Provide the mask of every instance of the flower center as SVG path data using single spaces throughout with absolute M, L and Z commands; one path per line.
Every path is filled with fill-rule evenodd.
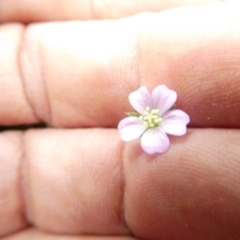
M 155 128 L 159 126 L 162 121 L 162 117 L 159 114 L 159 110 L 157 109 L 150 109 L 150 107 L 146 107 L 146 110 L 144 111 L 144 115 L 140 115 L 139 117 L 143 122 L 144 125 L 149 128 Z

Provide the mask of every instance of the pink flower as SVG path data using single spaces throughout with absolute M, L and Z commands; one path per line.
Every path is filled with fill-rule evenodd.
M 189 116 L 184 112 L 180 110 L 172 110 L 177 98 L 176 92 L 167 88 L 165 85 L 160 85 L 155 88 L 151 95 L 145 86 L 143 86 L 129 95 L 129 100 L 132 106 L 137 112 L 132 113 L 128 113 L 129 117 L 125 118 L 119 122 L 118 127 L 122 141 L 129 141 L 140 137 L 141 146 L 146 153 L 151 154 L 164 152 L 169 148 L 170 144 L 167 134 L 179 136 L 184 135 L 187 130 L 186 126 L 190 121 Z

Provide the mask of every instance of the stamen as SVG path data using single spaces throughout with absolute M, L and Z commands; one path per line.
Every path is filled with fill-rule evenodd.
M 145 110 L 143 115 L 139 116 L 139 117 L 143 122 L 144 125 L 149 128 L 153 128 L 158 127 L 162 120 L 162 119 L 159 115 L 159 109 L 150 109 L 149 105 Z
M 148 122 L 144 121 L 143 120 L 143 124 L 147 127 L 149 126 Z
M 161 122 L 162 120 L 162 118 L 157 118 L 159 119 L 154 119 L 154 122 L 157 124 Z
M 157 109 L 153 109 L 151 112 L 151 114 L 156 114 L 160 111 Z
M 145 110 L 144 113 L 145 115 L 149 115 L 149 111 Z

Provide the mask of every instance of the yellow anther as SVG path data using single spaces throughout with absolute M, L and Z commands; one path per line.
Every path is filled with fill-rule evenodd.
M 149 113 L 146 109 L 144 112 L 145 115 L 149 115 Z
M 159 112 L 159 110 L 157 109 L 153 109 L 152 111 L 151 109 L 151 114 L 158 114 Z
M 157 109 L 150 109 L 150 108 L 148 105 L 145 110 L 143 115 L 139 116 L 139 117 L 143 122 L 144 125 L 149 128 L 153 128 L 158 127 L 162 120 L 162 119 L 159 115 L 159 110 Z

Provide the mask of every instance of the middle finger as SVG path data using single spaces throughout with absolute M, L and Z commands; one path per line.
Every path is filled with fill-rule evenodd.
M 66 127 L 93 127 L 116 126 L 126 111 L 131 111 L 128 101 L 128 94 L 142 85 L 146 85 L 151 91 L 156 85 L 164 84 L 178 92 L 177 107 L 187 112 L 191 118 L 190 127 L 240 127 L 240 93 L 239 89 L 240 73 L 240 53 L 239 49 L 240 35 L 240 10 L 233 5 L 227 3 L 209 7 L 179 9 L 155 14 L 142 14 L 131 18 L 113 21 L 72 22 L 34 25 L 27 27 L 21 54 L 21 66 L 26 94 L 38 118 L 55 126 Z M 0 74 L 0 81 L 4 84 L 4 74 Z M 17 101 L 13 98 L 16 105 L 22 101 Z M 10 111 L 9 118 L 13 115 Z M 4 113 L 5 123 L 7 118 Z M 9 106 L 3 106 L 3 110 Z M 2 117 L 0 113 L 0 124 Z M 25 121 L 29 116 L 25 116 Z

